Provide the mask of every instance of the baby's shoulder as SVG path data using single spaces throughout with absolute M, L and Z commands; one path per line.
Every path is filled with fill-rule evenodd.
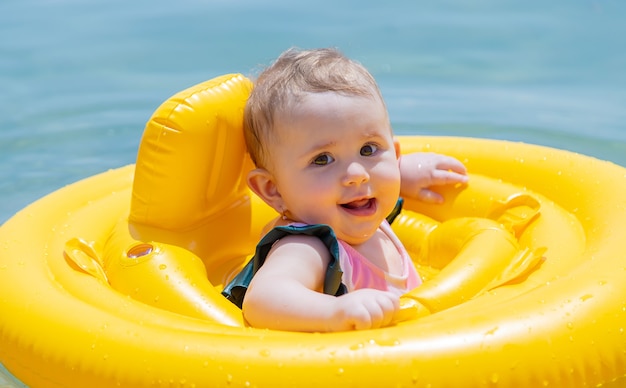
M 292 250 L 298 250 L 293 253 L 299 256 L 305 254 L 316 254 L 324 258 L 336 258 L 339 254 L 339 246 L 338 241 L 332 229 L 328 225 L 320 224 L 313 225 L 298 223 L 291 223 L 287 225 L 280 225 L 273 228 L 270 232 L 266 234 L 260 244 L 266 246 L 271 245 L 271 250 L 275 251 L 280 248 L 282 252 L 288 252 Z

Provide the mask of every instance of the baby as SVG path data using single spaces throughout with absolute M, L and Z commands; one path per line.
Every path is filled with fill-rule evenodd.
M 466 183 L 466 170 L 462 163 L 452 157 L 431 153 L 400 154 L 400 145 L 394 139 L 385 103 L 374 79 L 364 67 L 333 49 L 300 50 L 289 49 L 258 77 L 245 109 L 244 132 L 248 151 L 256 167 L 247 177 L 248 185 L 256 194 L 281 215 L 273 223 L 273 228 L 258 244 L 255 257 L 238 277 L 225 289 L 224 294 L 241 307 L 246 321 L 254 327 L 296 331 L 319 332 L 377 328 L 390 324 L 399 308 L 399 296 L 420 285 L 421 281 L 406 251 L 391 229 L 387 218 L 400 202 L 399 197 L 411 197 L 430 202 L 442 202 L 441 196 L 427 188 L 434 185 Z

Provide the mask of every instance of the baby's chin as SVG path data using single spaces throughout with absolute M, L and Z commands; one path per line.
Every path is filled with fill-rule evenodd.
M 340 230 L 333 228 L 338 239 L 343 241 L 349 244 L 349 245 L 356 246 L 360 245 L 364 243 L 373 237 L 375 233 L 378 228 L 378 226 L 369 231 L 362 231 L 359 233 L 350 232 L 352 233 L 345 233 Z

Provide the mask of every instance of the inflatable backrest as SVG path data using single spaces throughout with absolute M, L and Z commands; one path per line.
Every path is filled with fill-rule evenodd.
M 108 245 L 122 247 L 122 251 L 138 242 L 145 242 L 155 246 L 168 245 L 185 249 L 200 258 L 205 264 L 208 280 L 218 287 L 237 273 L 252 253 L 265 224 L 277 214 L 247 189 L 245 175 L 254 166 L 246 153 L 242 127 L 244 107 L 252 87 L 252 82 L 240 74 L 228 74 L 201 83 L 176 94 L 159 106 L 146 125 L 137 156 L 129 217 L 121 221 L 110 238 Z
M 228 74 L 207 81 L 177 93 L 158 107 L 146 125 L 137 156 L 130 215 L 130 221 L 135 224 L 152 226 L 168 230 L 183 231 L 196 228 L 245 199 L 248 193 L 246 186 L 244 171 L 248 171 L 252 166 L 245 154 L 245 145 L 242 130 L 243 110 L 253 82 L 239 74 Z

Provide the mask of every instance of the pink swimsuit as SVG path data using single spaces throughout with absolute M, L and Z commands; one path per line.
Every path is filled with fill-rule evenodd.
M 224 289 L 222 293 L 226 298 L 236 305 L 241 308 L 249 284 L 257 270 L 262 266 L 267 255 L 275 242 L 286 236 L 293 235 L 306 235 L 318 237 L 326 246 L 333 257 L 325 273 L 324 284 L 324 294 L 339 296 L 348 292 L 364 288 L 371 288 L 386 291 L 391 291 L 400 296 L 421 284 L 421 280 L 408 254 L 386 220 L 380 224 L 380 230 L 391 240 L 401 257 L 403 270 L 401 275 L 393 275 L 375 265 L 348 244 L 336 238 L 335 234 L 329 226 L 321 224 L 311 225 L 296 223 L 285 226 L 277 226 L 265 235 L 258 244 L 254 256 L 243 269 Z
M 400 296 L 418 286 L 422 283 L 420 278 L 406 250 L 393 231 L 388 223 L 385 221 L 381 224 L 380 228 L 390 239 L 400 254 L 404 272 L 400 275 L 391 274 L 375 265 L 351 246 L 343 241 L 339 240 L 340 246 L 340 266 L 343 272 L 342 282 L 347 288 L 348 292 L 359 289 L 366 288 L 371 288 L 386 291 L 391 291 Z

